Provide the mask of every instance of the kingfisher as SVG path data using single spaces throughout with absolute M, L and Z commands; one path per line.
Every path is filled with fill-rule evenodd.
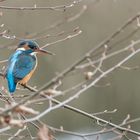
M 31 40 L 24 40 L 20 42 L 14 53 L 10 56 L 7 67 L 5 74 L 5 76 L 7 80 L 9 92 L 12 94 L 15 92 L 17 84 L 20 84 L 25 86 L 32 76 L 37 66 L 37 59 L 36 54 L 48 54 L 53 55 L 55 54 L 51 52 L 40 48 L 39 49 L 39 45 L 35 41 Z

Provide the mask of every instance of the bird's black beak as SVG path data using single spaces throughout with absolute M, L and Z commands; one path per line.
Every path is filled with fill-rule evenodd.
M 47 50 L 45 50 L 40 48 L 36 50 L 37 53 L 44 54 L 55 55 L 55 54 Z

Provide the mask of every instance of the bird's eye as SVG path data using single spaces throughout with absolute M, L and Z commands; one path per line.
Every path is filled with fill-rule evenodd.
M 27 45 L 32 49 L 36 49 L 36 46 L 31 45 Z

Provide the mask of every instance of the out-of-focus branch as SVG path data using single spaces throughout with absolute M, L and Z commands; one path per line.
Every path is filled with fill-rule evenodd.
M 63 133 L 70 134 L 81 137 L 84 139 L 87 139 L 87 137 L 105 133 L 112 132 L 117 135 L 114 139 L 125 137 L 128 138 L 127 133 L 133 134 L 136 136 L 140 136 L 140 132 L 132 130 L 129 124 L 134 123 L 140 121 L 139 118 L 133 120 L 129 120 L 131 116 L 128 116 L 118 125 L 106 120 L 99 117 L 95 114 L 90 114 L 85 111 L 76 108 L 68 105 L 66 105 L 78 97 L 90 88 L 94 86 L 104 78 L 115 70 L 119 68 L 124 68 L 124 64 L 130 60 L 133 57 L 140 52 L 139 43 L 140 45 L 140 40 L 133 41 L 129 44 L 112 52 L 108 51 L 115 45 L 109 46 L 110 42 L 114 39 L 125 29 L 131 24 L 135 21 L 137 22 L 137 27 L 136 32 L 140 26 L 139 20 L 140 14 L 137 15 L 129 19 L 125 24 L 120 27 L 112 34 L 97 46 L 93 48 L 78 60 L 55 77 L 39 89 L 34 88 L 26 85 L 22 85 L 27 89 L 34 92 L 30 94 L 25 96 L 20 96 L 25 98 L 21 100 L 10 104 L 7 103 L 3 108 L 0 108 L 0 121 L 2 128 L 0 129 L 0 133 L 7 131 L 15 126 L 22 127 L 22 128 L 17 130 L 14 135 L 10 137 L 12 139 L 18 135 L 24 130 L 23 126 L 29 123 L 33 124 L 36 128 L 40 128 L 35 124 L 43 117 L 52 111 L 62 107 L 87 117 L 93 120 L 95 120 L 97 125 L 101 127 L 101 130 L 93 133 L 81 134 L 69 131 L 63 131 L 63 128 L 61 128 Z M 77 74 L 81 74 L 82 80 L 74 85 L 69 85 L 69 87 L 65 89 L 61 88 L 61 86 L 66 78 L 67 80 L 69 74 L 76 76 L 75 72 L 80 72 Z M 60 39 L 48 44 L 41 47 L 44 48 L 57 43 L 63 41 L 70 39 L 80 34 L 81 30 L 77 29 L 72 31 L 72 33 L 68 33 L 69 35 L 64 38 Z M 121 54 L 125 54 L 123 56 L 110 66 L 104 69 L 104 64 L 106 60 L 109 60 L 115 56 L 123 55 Z M 3 94 L 4 89 L 5 88 L 1 88 L 1 93 L 0 98 L 4 103 L 10 99 L 12 101 L 13 97 Z M 35 110 L 33 104 L 45 103 L 46 102 L 49 104 L 39 112 Z M 86 10 L 86 5 L 81 12 L 71 18 L 66 19 L 65 22 L 70 22 L 78 18 Z M 31 7 L 25 7 L 20 9 L 16 9 L 17 7 L 7 8 L 9 9 L 18 10 L 41 10 L 35 4 L 34 9 Z M 0 33 L 0 36 L 9 39 L 20 39 L 15 36 L 8 36 L 5 31 Z M 55 97 L 66 94 L 68 95 L 61 102 L 55 99 Z M 64 12 L 65 8 L 61 6 L 57 6 L 49 10 L 63 10 Z M 47 134 L 42 132 L 49 129 L 45 128 L 39 132 L 39 137 L 42 139 L 40 135 L 45 135 Z M 68 8 L 73 7 L 78 2 L 73 1 L 72 5 L 68 5 L 67 9 Z M 35 37 L 34 39 L 40 39 L 47 37 L 49 36 L 43 36 L 39 37 Z M 21 114 L 30 114 L 30 116 L 25 116 Z M 99 56 L 95 59 L 93 59 L 93 56 Z M 0 72 L 0 76 L 4 76 L 4 74 Z M 58 33 L 56 36 L 63 35 Z M 52 27 L 56 27 L 61 24 L 56 25 Z M 90 69 L 84 69 L 90 66 Z M 100 112 L 97 114 L 101 114 L 105 112 Z M 52 129 L 59 131 L 53 127 Z M 4 93 L 9 93 L 6 90 Z M 27 106 L 32 106 L 32 108 Z M 30 134 L 30 130 L 28 133 Z M 32 134 L 30 137 L 32 138 Z
M 36 4 L 32 7 L 16 7 L 4 6 L 0 6 L 0 9 L 13 10 L 50 10 L 59 11 L 63 11 L 74 6 L 83 0 L 76 0 L 71 3 L 67 5 L 62 5 L 51 7 L 38 7 Z
M 62 39 L 55 41 L 51 43 L 49 43 L 41 47 L 42 48 L 46 48 L 47 47 L 55 44 L 61 42 L 71 39 L 81 34 L 83 32 L 80 30 L 77 32 L 77 30 L 75 30 L 76 33 L 71 35 L 69 35 L 66 37 Z
M 140 119 L 139 118 L 125 122 L 126 123 L 122 123 L 118 125 L 117 125 L 105 120 L 98 117 L 94 115 L 90 114 L 86 112 L 76 108 L 69 105 L 64 104 L 63 107 L 69 110 L 73 111 L 77 113 L 85 116 L 92 119 L 98 121 L 96 122 L 100 122 L 112 127 L 114 127 L 110 129 L 106 129 L 95 133 L 85 134 L 80 134 L 68 131 L 65 132 L 71 134 L 82 137 L 88 137 L 88 136 L 101 134 L 113 131 L 116 129 L 120 130 L 121 131 L 125 131 L 130 133 L 135 134 L 139 136 L 140 136 L 140 133 L 136 131 L 132 130 L 129 128 L 121 127 L 130 123 L 134 123 L 135 122 L 140 121 Z M 56 104 L 61 104 L 61 102 L 55 99 L 51 98 L 51 101 Z M 28 88 L 31 91 L 37 91 L 37 90 L 29 86 L 28 86 L 24 88 Z M 28 122 L 28 120 L 25 120 L 25 122 Z
M 77 13 L 70 16 L 68 16 L 63 19 L 56 21 L 53 23 L 48 27 L 48 26 L 41 31 L 37 33 L 33 33 L 33 37 L 35 35 L 36 37 L 39 33 L 40 34 L 49 30 L 51 30 L 57 28 L 62 25 L 66 23 L 68 23 L 76 20 L 84 14 L 87 9 L 87 5 L 83 5 L 80 10 L 80 11 L 77 12 Z
M 58 104 L 54 106 L 52 106 L 49 108 L 45 110 L 38 115 L 32 118 L 28 119 L 22 122 L 31 122 L 35 121 L 39 119 L 48 113 L 53 110 L 61 107 L 66 105 L 68 103 L 74 99 L 82 93 L 91 87 L 96 83 L 102 78 L 114 70 L 119 67 L 126 62 L 132 57 L 138 53 L 140 52 L 140 49 L 135 50 L 134 47 L 136 44 L 140 43 L 140 40 L 139 40 L 135 42 L 132 42 L 134 43 L 129 45 L 129 49 L 128 47 L 127 50 L 131 50 L 132 48 L 132 52 L 122 60 L 118 63 L 106 71 L 104 72 L 98 77 L 90 83 L 87 85 L 86 85 L 76 93 L 72 96 L 65 100 L 61 102 L 56 102 L 53 98 L 49 98 L 54 102 L 54 101 Z M 96 121 L 101 122 L 116 128 L 117 129 L 124 131 L 125 131 L 138 135 L 140 135 L 140 133 L 138 132 L 136 132 L 130 129 L 119 127 L 121 126 L 115 125 L 107 121 L 101 119 L 95 116 L 91 115 L 93 119 L 98 120 Z M 5 113 L 13 110 L 13 109 L 21 104 L 21 102 L 18 103 L 18 104 L 0 113 L 1 115 Z M 34 90 L 35 92 L 39 94 L 40 91 Z M 25 99 L 24 101 L 24 103 L 29 100 Z M 31 96 L 28 97 L 31 99 Z M 27 88 L 30 89 L 30 87 Z M 33 90 L 32 88 L 31 90 Z M 23 104 L 23 101 L 22 102 Z
M 29 97 L 28 97 L 24 100 L 23 100 L 18 104 L 21 105 L 19 104 L 24 104 L 26 101 L 31 99 L 38 95 L 39 93 L 40 92 L 45 89 L 56 83 L 57 81 L 61 79 L 65 76 L 70 72 L 74 70 L 76 66 L 77 66 L 86 59 L 89 58 L 91 53 L 92 53 L 101 47 L 102 47 L 108 43 L 115 37 L 125 28 L 130 24 L 136 19 L 140 16 L 139 14 L 130 19 L 122 26 L 118 29 L 110 36 L 100 44 L 96 47 L 92 49 L 81 58 L 65 70 L 56 77 L 51 80 L 51 81 L 47 83 L 41 88 L 40 88 L 38 92 L 36 92 Z M 12 108 L 11 109 L 7 109 L 5 112 L 5 113 L 10 111 Z M 134 53 L 133 55 L 135 55 Z M 113 69 L 114 71 L 114 68 Z M 2 116 L 2 113 L 1 114 Z
M 50 43 L 48 43 L 41 47 L 41 48 L 45 48 L 58 43 L 61 42 L 71 39 L 81 34 L 83 32 L 78 28 L 80 27 L 76 27 L 75 30 L 74 28 L 72 32 L 71 30 L 72 33 L 61 39 L 54 41 Z M 7 35 L 6 36 L 4 32 L 4 35 L 3 32 L 1 36 L 3 36 L 5 38 L 11 38 L 11 37 L 12 36 Z M 24 39 L 16 37 L 15 35 L 14 38 L 13 36 L 12 39 L 24 40 Z M 4 63 L 8 61 L 8 59 L 4 59 L 6 60 L 1 60 L 0 63 Z M 59 36 L 60 34 L 60 37 L 63 33 L 56 35 Z M 44 37 L 40 37 L 43 38 L 47 36 L 42 36 Z
M 21 37 L 14 35 L 10 35 L 8 32 L 8 30 L 4 30 L 4 31 L 0 33 L 0 37 L 7 39 L 13 40 L 17 39 L 15 40 L 22 40 L 27 39 L 36 40 L 45 39 L 51 37 L 56 37 L 64 35 L 65 32 L 63 31 L 54 35 L 46 34 L 48 35 L 38 36 L 43 33 L 44 33 L 49 30 L 52 29 L 53 29 L 60 26 L 61 25 L 65 24 L 63 23 L 68 23 L 74 21 L 80 17 L 81 17 L 81 16 L 86 10 L 87 9 L 87 5 L 83 5 L 80 10 L 80 11 L 75 14 L 71 16 L 65 17 L 64 19 L 57 21 L 53 24 L 51 24 L 48 28 L 48 26 L 41 31 L 37 32 L 37 33 L 35 32 L 25 36 L 26 37 Z M 72 33 L 72 31 L 69 31 L 69 33 Z M 73 29 L 74 32 L 77 30 Z M 2 26 L 3 28 L 3 23 L 0 27 Z M 0 47 L 0 48 L 4 48 L 2 47 Z
M 73 111 L 77 113 L 85 116 L 92 119 L 97 121 L 98 122 L 104 123 L 104 124 L 113 127 L 110 129 L 106 129 L 98 132 L 98 131 L 93 133 L 87 134 L 81 134 L 73 132 L 67 131 L 64 130 L 64 133 L 66 133 L 77 136 L 82 137 L 87 137 L 92 135 L 96 135 L 110 132 L 115 130 L 116 129 L 120 130 L 121 131 L 125 131 L 130 133 L 135 134 L 139 136 L 140 136 L 140 133 L 136 131 L 132 130 L 129 128 L 121 127 L 124 125 L 128 125 L 126 124 L 133 123 L 139 121 L 140 121 L 140 119 L 139 118 L 128 121 L 124 122 L 126 123 L 122 123 L 118 125 L 117 125 L 105 120 L 98 117 L 94 115 L 90 114 L 86 112 L 76 108 L 69 105 L 64 104 L 63 107 L 69 110 Z M 58 104 L 62 104 L 61 102 L 55 99 L 51 98 L 51 101 L 54 103 L 60 105 Z M 35 91 L 33 92 L 37 91 L 37 90 L 29 86 L 24 87 L 30 90 L 31 91 Z M 25 122 L 34 121 L 36 120 L 32 120 L 28 119 L 30 120 L 25 120 Z M 58 131 L 58 129 L 53 129 L 56 130 Z M 40 118 L 35 119 L 37 120 Z M 6 131 L 8 129 L 7 127 Z

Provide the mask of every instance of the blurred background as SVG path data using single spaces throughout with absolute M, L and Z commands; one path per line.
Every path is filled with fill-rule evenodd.
M 39 57 L 38 66 L 37 70 L 29 83 L 30 85 L 40 87 L 45 83 L 50 80 L 63 70 L 68 67 L 91 49 L 96 46 L 110 35 L 130 18 L 140 12 L 140 0 L 102 0 L 98 1 L 92 0 L 83 0 L 82 2 L 73 7 L 68 9 L 64 12 L 49 10 L 24 10 L 26 11 L 18 10 L 0 10 L 3 14 L 0 18 L 0 24 L 4 24 L 4 26 L 1 30 L 9 30 L 9 34 L 24 38 L 29 35 L 33 35 L 39 33 L 42 35 L 48 34 L 53 35 L 57 34 L 63 31 L 68 32 L 72 31 L 74 28 L 78 27 L 82 30 L 82 34 L 71 39 L 49 46 L 47 49 L 57 54 L 54 56 L 47 56 Z M 140 115 L 139 109 L 140 105 L 140 69 L 130 71 L 120 69 L 115 71 L 106 77 L 101 83 L 110 83 L 110 86 L 93 87 L 88 90 L 77 99 L 73 101 L 69 104 L 90 113 L 94 113 L 106 110 L 112 110 L 117 109 L 117 113 L 100 115 L 98 116 L 102 118 L 117 124 L 121 123 L 126 117 L 130 113 L 131 119 L 139 117 Z M 67 130 L 83 133 L 92 132 L 96 132 L 100 128 L 94 121 L 66 109 L 60 108 L 46 115 L 42 120 L 51 126 L 59 128 L 62 126 Z M 38 5 L 39 6 L 47 6 L 66 5 L 70 4 L 72 0 L 22 0 L 6 0 L 0 3 L 1 5 L 22 7 Z M 0 60 L 7 59 L 14 50 L 19 41 L 10 39 L 0 38 Z M 50 29 L 51 26 L 61 20 L 63 20 L 67 17 L 75 15 L 81 11 L 83 5 L 87 5 L 87 8 L 79 18 L 70 22 L 65 22 L 61 25 L 56 27 L 57 28 Z M 51 37 L 37 40 L 38 44 L 41 46 L 66 37 L 65 34 L 61 36 Z M 131 42 L 131 40 L 139 39 L 140 31 L 127 39 L 122 43 L 115 46 L 119 48 L 123 47 Z M 134 30 L 135 26 L 134 24 L 129 26 L 121 35 L 111 42 L 112 45 L 129 33 Z M 57 140 L 73 140 L 71 139 L 81 140 L 81 138 L 75 137 L 68 135 L 64 135 L 60 133 L 55 136 Z M 140 66 L 140 54 L 132 58 L 127 65 L 130 66 Z M 112 133 L 108 134 L 100 135 L 100 140 L 105 140 L 113 137 Z M 140 131 L 140 123 L 138 122 L 131 125 L 131 128 L 137 131 Z M 114 63 L 113 60 L 109 60 L 104 67 L 107 67 Z M 71 79 L 71 81 L 65 83 L 64 86 L 68 86 L 72 82 L 77 79 Z M 1 86 L 7 86 L 5 81 L 0 83 Z M 97 138 L 92 136 L 89 139 L 93 140 Z M 20 94 L 20 91 L 16 91 L 16 95 Z M 2 139 L 7 139 L 6 136 L 3 136 Z M 5 64 L 1 64 L 1 69 Z M 133 140 L 137 138 L 132 136 Z M 127 138 L 121 138 L 124 140 Z M 35 134 L 34 130 L 32 133 Z

